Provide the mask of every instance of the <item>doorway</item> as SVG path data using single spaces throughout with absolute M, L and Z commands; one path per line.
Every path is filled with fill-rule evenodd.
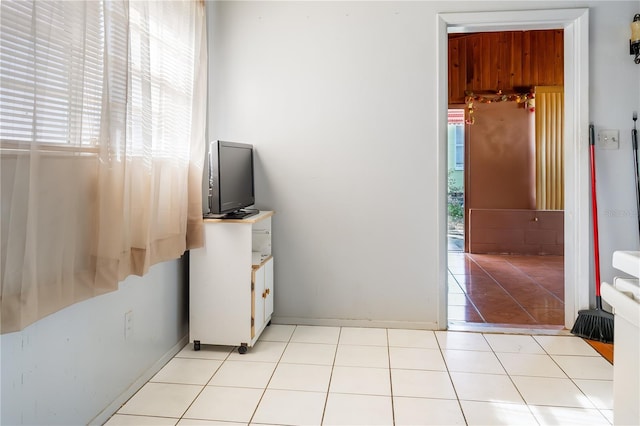
M 567 301 L 564 311 L 564 327 L 571 328 L 579 309 L 588 306 L 589 298 L 588 176 L 588 151 L 580 148 L 586 139 L 588 124 L 588 83 L 587 79 L 588 25 L 588 9 L 558 9 L 549 10 L 506 12 L 448 13 L 439 14 L 438 35 L 439 80 L 438 85 L 439 113 L 441 118 L 437 136 L 440 142 L 439 173 L 443 183 L 442 188 L 446 188 L 447 170 L 447 132 L 445 127 L 448 105 L 448 33 L 453 32 L 511 31 L 527 29 L 560 29 L 564 30 L 565 96 L 565 181 L 564 185 L 566 197 L 565 202 L 564 237 L 566 255 L 564 259 L 564 293 Z M 441 308 L 438 320 L 441 329 L 448 328 L 447 316 L 448 308 L 447 261 L 448 245 L 446 232 L 441 232 L 440 245 L 443 261 L 438 272 L 440 280 L 439 301 Z M 446 216 L 439 221 L 443 224 L 443 231 L 447 226 Z M 443 204 L 447 204 L 446 190 L 441 199 Z
M 449 322 L 453 324 L 477 323 L 543 326 L 562 326 L 564 322 L 562 148 L 563 84 L 563 29 L 512 31 L 449 34 L 448 199 Z

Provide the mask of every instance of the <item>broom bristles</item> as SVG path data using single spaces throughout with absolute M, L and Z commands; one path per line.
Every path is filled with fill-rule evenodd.
M 586 339 L 599 341 L 605 343 L 613 343 L 614 337 L 614 315 L 601 309 L 591 309 L 589 310 L 582 310 L 578 312 L 578 317 L 571 331 L 572 334 Z

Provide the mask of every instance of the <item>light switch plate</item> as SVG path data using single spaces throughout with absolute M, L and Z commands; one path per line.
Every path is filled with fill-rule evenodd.
M 619 149 L 619 130 L 600 130 L 598 133 L 598 137 L 597 146 L 601 149 L 606 149 L 615 150 Z

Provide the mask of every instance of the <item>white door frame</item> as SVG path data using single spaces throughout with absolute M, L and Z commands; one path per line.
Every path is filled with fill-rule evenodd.
M 579 309 L 589 308 L 590 275 L 589 186 L 588 163 L 589 159 L 588 132 L 589 119 L 588 112 L 589 77 L 588 68 L 588 29 L 589 13 L 588 8 L 487 12 L 453 13 L 438 13 L 438 74 L 437 78 L 438 120 L 437 138 L 438 142 L 439 211 L 439 297 L 438 327 L 445 330 L 448 326 L 447 317 L 447 121 L 448 95 L 448 32 L 465 33 L 469 32 L 550 29 L 564 29 L 564 64 L 565 124 L 564 128 L 565 152 L 565 178 L 564 254 L 565 327 L 570 329 L 575 321 Z

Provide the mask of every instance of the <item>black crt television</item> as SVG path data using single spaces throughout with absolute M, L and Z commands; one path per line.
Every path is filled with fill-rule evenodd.
M 208 195 L 209 213 L 204 217 L 217 217 L 225 219 L 238 219 L 251 216 L 258 213 L 258 209 L 245 209 L 255 203 L 254 170 L 254 161 L 253 148 L 251 144 L 221 141 L 210 142 L 209 151 L 209 191 Z

